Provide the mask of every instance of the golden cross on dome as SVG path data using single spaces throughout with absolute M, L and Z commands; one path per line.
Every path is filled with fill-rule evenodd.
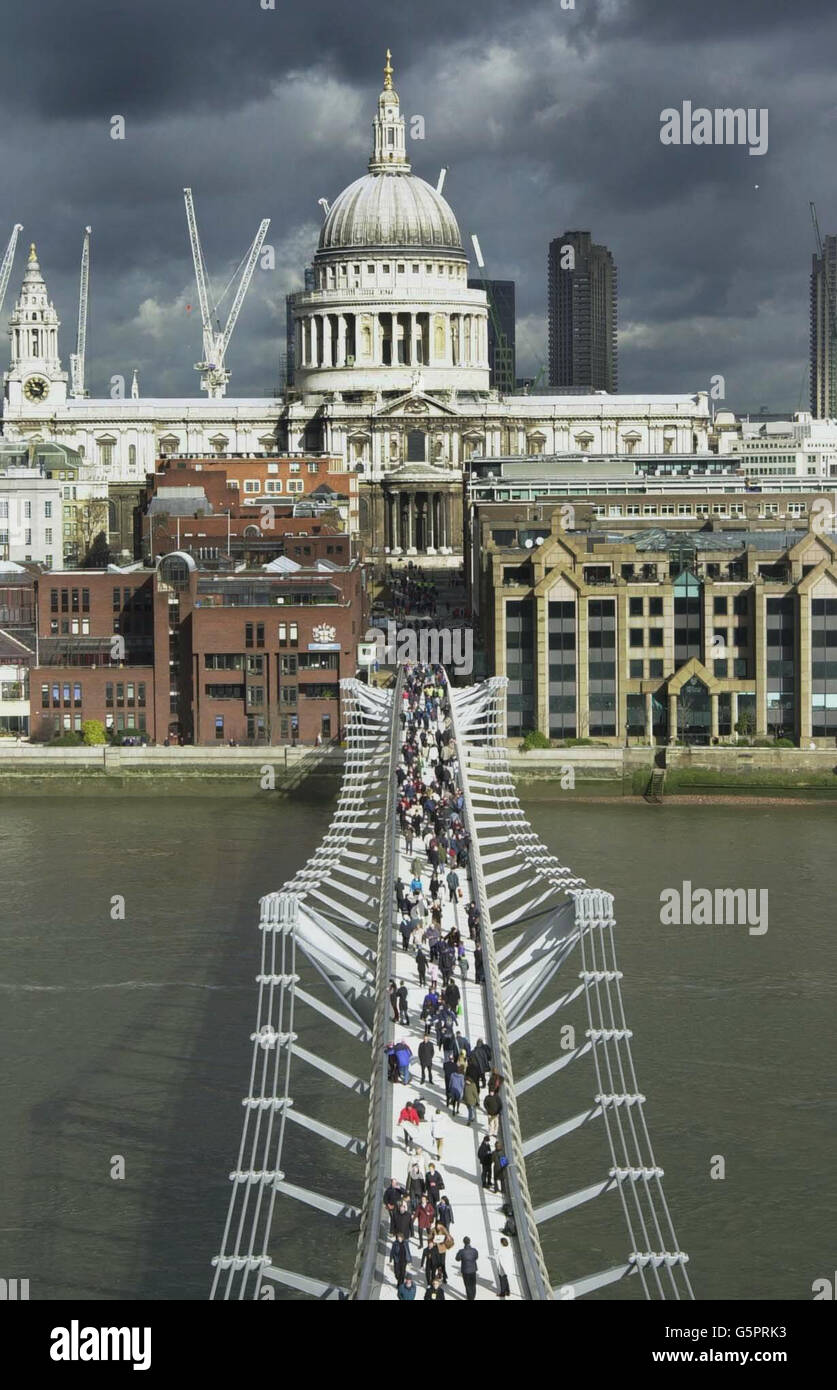
M 385 80 L 384 85 L 384 90 L 391 90 L 393 86 L 392 77 L 393 73 L 393 69 L 391 65 L 391 51 L 387 48 L 386 55 L 386 65 L 384 71 Z
M 37 260 L 36 247 L 34 241 L 30 245 L 29 257 L 28 258 L 29 262 L 31 263 Z

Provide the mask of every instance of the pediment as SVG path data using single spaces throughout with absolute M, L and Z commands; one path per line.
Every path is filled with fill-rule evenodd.
M 437 399 L 422 392 L 411 391 L 393 401 L 388 402 L 374 411 L 375 418 L 383 419 L 401 416 L 411 417 L 422 416 L 428 418 L 443 418 L 458 417 L 459 412 L 451 406 L 444 404 Z

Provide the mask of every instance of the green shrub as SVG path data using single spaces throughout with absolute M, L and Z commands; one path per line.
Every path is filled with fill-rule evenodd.
M 83 742 L 86 746 L 98 746 L 106 744 L 107 738 L 105 727 L 101 721 L 93 719 L 82 721 L 81 737 Z
M 794 747 L 796 746 L 793 740 L 785 738 L 782 738 L 775 740 L 775 747 Z
M 520 746 L 520 751 L 525 752 L 535 749 L 549 749 L 551 746 L 549 738 L 538 730 L 529 730 L 525 734 L 522 742 Z
M 71 731 L 66 731 L 50 739 L 50 746 L 55 747 L 77 747 L 82 745 L 82 737 L 80 733 Z

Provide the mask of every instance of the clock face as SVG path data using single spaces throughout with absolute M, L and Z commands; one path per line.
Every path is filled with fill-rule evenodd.
M 24 393 L 28 400 L 35 402 L 40 402 L 46 399 L 49 389 L 49 384 L 47 380 L 40 376 L 33 376 L 28 379 L 24 386 Z

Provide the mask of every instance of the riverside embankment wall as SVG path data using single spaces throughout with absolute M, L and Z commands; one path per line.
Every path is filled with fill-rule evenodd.
M 343 750 L 277 747 L 207 747 L 51 748 L 38 745 L 0 743 L 0 795 L 77 794 L 84 791 L 158 793 L 161 789 L 183 794 L 254 794 L 268 789 L 287 794 L 310 787 L 313 791 L 339 777 L 343 764 Z M 579 748 L 521 751 L 511 748 L 508 755 L 514 776 L 530 798 L 561 796 L 642 796 L 650 793 L 653 771 L 665 768 L 663 796 L 675 794 L 808 796 L 818 799 L 837 798 L 837 750 L 719 747 Z

